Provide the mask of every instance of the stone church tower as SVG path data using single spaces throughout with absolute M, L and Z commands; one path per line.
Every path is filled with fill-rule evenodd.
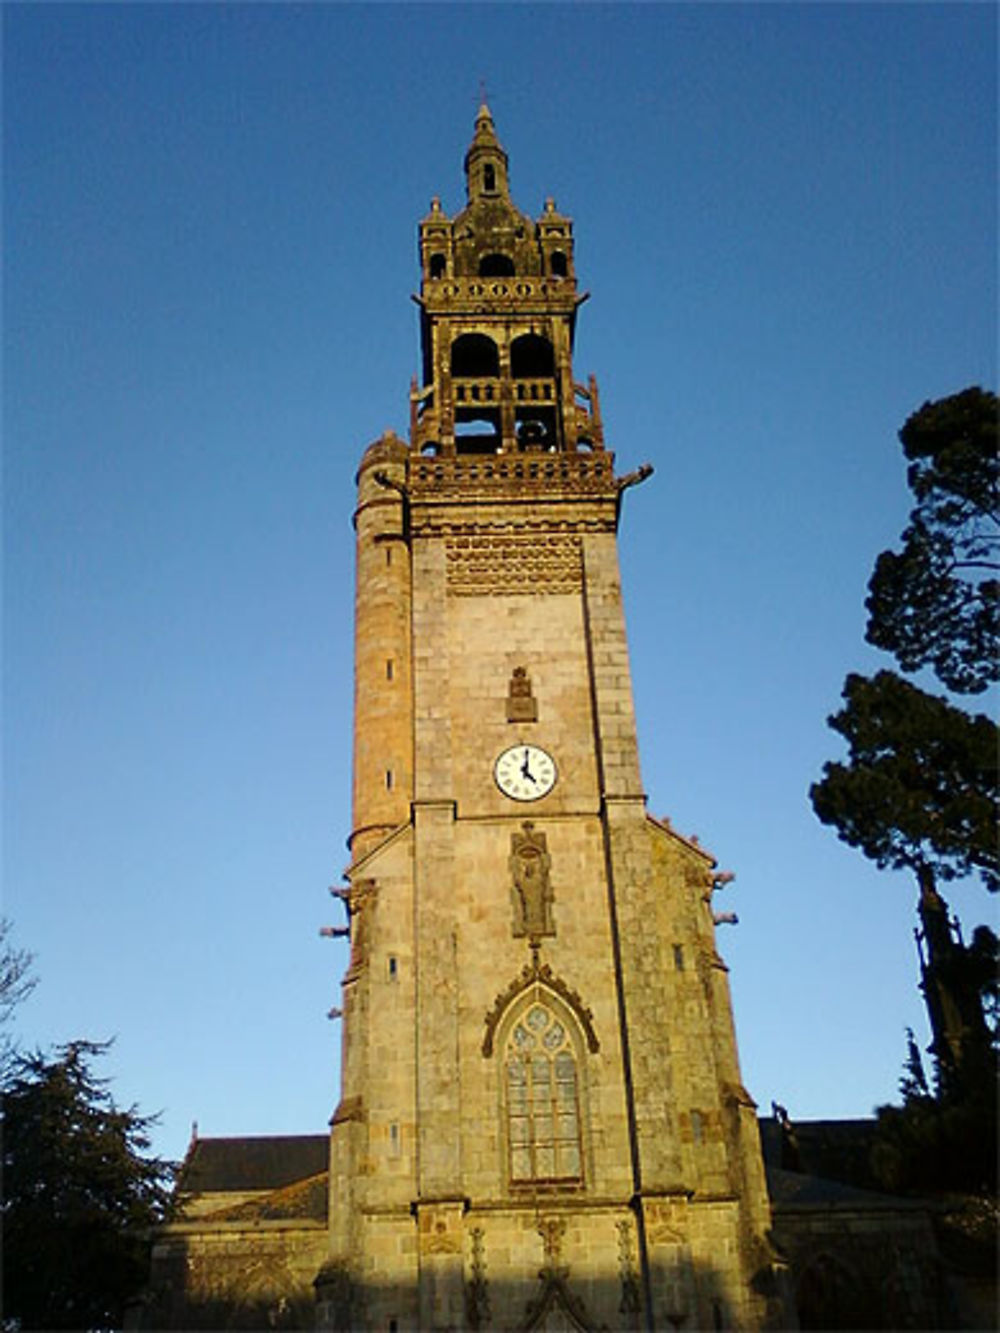
M 741 1083 L 725 965 L 716 950 L 711 894 L 723 879 L 706 852 L 645 813 L 615 541 L 625 488 L 650 469 L 619 478 L 604 439 L 595 379 L 579 384 L 572 363 L 578 292 L 571 221 L 549 200 L 535 222 L 510 200 L 507 158 L 484 105 L 465 159 L 468 205 L 452 219 L 435 199 L 420 226 L 422 377 L 412 385 L 409 442 L 387 433 L 365 451 L 358 475 L 353 827 L 344 899 L 352 953 L 343 985 L 343 1096 L 332 1120 L 329 1255 L 317 1282 L 319 1325 L 340 1330 L 761 1328 L 776 1309 L 768 1205 L 754 1105 Z

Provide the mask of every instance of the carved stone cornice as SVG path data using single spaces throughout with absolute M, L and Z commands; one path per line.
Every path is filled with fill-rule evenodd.
M 577 497 L 616 499 L 619 493 L 614 474 L 614 454 L 601 450 L 590 453 L 553 453 L 535 452 L 468 455 L 411 456 L 408 466 L 408 488 L 412 501 L 480 498 L 486 501 L 514 496 L 529 498 L 549 497 L 560 500 Z
M 414 514 L 411 530 L 413 535 L 420 538 L 530 538 L 553 535 L 576 536 L 614 531 L 614 516 L 612 511 L 589 505 L 576 507 L 574 516 L 568 516 L 565 510 L 552 510 L 549 514 L 543 507 L 532 507 L 529 517 L 523 517 L 524 509 L 516 510 L 518 518 L 511 518 L 511 510 L 495 506 L 479 512 L 475 520 L 470 520 L 466 509 L 445 505 L 423 507 Z

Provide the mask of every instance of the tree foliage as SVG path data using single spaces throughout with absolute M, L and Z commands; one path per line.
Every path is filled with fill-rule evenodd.
M 934 1082 L 933 1094 L 912 1031 L 901 1089 L 903 1105 L 880 1107 L 872 1165 L 882 1186 L 894 1190 L 968 1191 L 992 1200 L 997 1180 L 997 937 L 981 925 L 967 946 L 937 889 L 938 882 L 974 873 L 993 892 L 1000 888 L 1000 858 L 996 836 L 998 797 L 998 729 L 994 722 L 917 688 L 892 672 L 882 671 L 870 679 L 850 674 L 843 689 L 844 707 L 827 721 L 848 743 L 846 763 L 828 763 L 810 793 L 817 816 L 881 867 L 909 868 L 920 884 L 921 982 L 933 1034 Z M 907 479 L 915 501 L 899 552 L 882 552 L 869 584 L 867 639 L 893 654 L 905 672 L 929 666 L 949 691 L 978 694 L 1000 678 L 997 639 L 1000 622 L 1000 521 L 997 398 L 976 388 L 920 408 L 899 433 L 909 465 Z M 976 1245 L 988 1252 L 993 1231 L 987 1225 Z
M 997 1107 L 993 1089 L 985 1084 L 968 1096 L 937 1098 L 927 1095 L 910 1095 L 901 1106 L 878 1107 L 876 1135 L 872 1155 L 872 1168 L 880 1186 L 894 1192 L 938 1193 L 967 1192 L 989 1198 L 995 1197 L 997 1178 Z
M 122 1327 L 125 1303 L 141 1289 L 148 1277 L 150 1228 L 166 1217 L 171 1166 L 149 1155 L 151 1118 L 141 1116 L 134 1107 L 119 1110 L 107 1090 L 107 1081 L 92 1074 L 91 1061 L 105 1052 L 108 1045 L 79 1041 L 58 1048 L 52 1059 L 40 1053 L 18 1057 L 5 1085 L 2 1118 L 3 1142 L 3 1313 L 5 1322 L 26 1329 L 73 1329 Z
M 899 436 L 909 463 L 907 480 L 916 502 L 902 536 L 902 550 L 881 553 L 869 584 L 867 641 L 892 653 L 907 673 L 929 665 L 948 690 L 975 694 L 1000 679 L 1000 656 L 997 651 L 1000 616 L 1000 460 L 998 453 L 998 400 L 994 394 L 971 387 L 956 395 L 923 405 L 904 425 Z
M 1000 869 L 995 826 L 998 794 L 997 727 L 987 716 L 969 714 L 938 697 L 927 694 L 890 672 L 884 671 L 870 679 L 851 674 L 843 691 L 845 706 L 827 721 L 849 743 L 848 763 L 825 763 L 822 780 L 811 787 L 810 795 L 818 818 L 836 828 L 842 840 L 859 848 L 880 867 L 909 868 L 919 875 L 928 871 L 939 881 L 977 872 L 989 890 L 1000 889 Z
M 975 986 L 980 996 L 984 1020 L 994 1046 L 1000 1037 L 1000 941 L 994 931 L 987 925 L 978 925 L 973 932 L 971 943 L 966 947 L 966 965 L 971 985 Z

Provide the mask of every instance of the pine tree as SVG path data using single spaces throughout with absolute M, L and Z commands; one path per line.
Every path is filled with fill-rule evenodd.
M 1000 790 L 996 722 L 924 691 L 888 670 L 869 678 L 849 674 L 843 691 L 844 707 L 827 720 L 848 744 L 847 762 L 828 762 L 810 794 L 817 816 L 881 867 L 911 869 L 919 886 L 921 982 L 933 1033 L 935 1097 L 925 1096 L 911 1037 L 903 1107 L 880 1110 L 886 1179 L 931 1170 L 944 1181 L 995 1182 L 997 943 L 993 931 L 980 926 L 967 946 L 939 890 L 943 881 L 976 875 L 990 892 L 1000 888 L 996 820 Z M 929 666 L 948 689 L 959 694 L 979 693 L 1000 677 L 997 636 L 1000 625 L 1000 477 L 996 395 L 974 388 L 919 409 L 900 431 L 915 503 L 899 551 L 880 554 L 869 586 L 867 639 L 892 653 L 905 672 Z M 971 1151 L 970 1133 L 983 1151 Z
M 172 1168 L 162 1160 L 147 1156 L 152 1119 L 116 1106 L 103 1080 L 91 1073 L 90 1062 L 105 1052 L 109 1044 L 77 1041 L 58 1048 L 53 1059 L 39 1053 L 17 1057 L 5 1084 L 2 1117 L 3 1145 L 3 1313 L 5 1324 L 25 1329 L 87 1329 L 121 1327 L 127 1301 L 141 1289 L 148 1277 L 150 1229 L 166 1217 Z
M 904 424 L 899 436 L 909 465 L 906 478 L 916 501 L 899 552 L 885 551 L 878 557 L 869 586 L 867 641 L 893 654 L 906 672 L 929 666 L 948 689 L 960 693 L 979 693 L 1000 678 L 1000 655 L 997 650 L 1000 627 L 1000 452 L 998 448 L 998 400 L 994 394 L 973 387 L 946 399 L 926 404 Z

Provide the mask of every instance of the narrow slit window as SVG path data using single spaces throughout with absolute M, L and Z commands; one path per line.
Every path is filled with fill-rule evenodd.
M 390 980 L 396 980 L 398 973 L 398 961 L 396 957 L 391 954 L 388 959 L 388 973 Z
M 392 790 L 394 785 L 393 772 L 391 769 L 387 769 L 385 773 L 385 784 L 387 790 Z
M 685 969 L 685 963 L 683 946 L 679 944 L 673 944 L 673 954 L 675 970 L 682 971 Z
M 392 659 L 387 659 L 386 664 L 386 679 L 391 682 L 394 678 L 394 664 Z

